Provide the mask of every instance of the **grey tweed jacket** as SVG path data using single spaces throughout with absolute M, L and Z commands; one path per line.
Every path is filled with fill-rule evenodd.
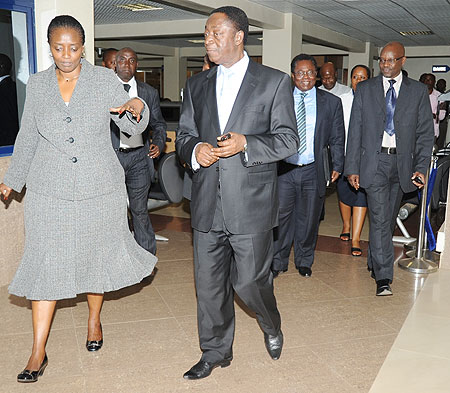
M 56 78 L 55 66 L 31 76 L 27 85 L 25 107 L 10 166 L 2 181 L 8 186 L 20 192 L 24 185 L 34 192 L 67 200 L 83 200 L 120 190 L 124 187 L 124 173 L 111 144 L 110 119 L 114 120 L 121 130 L 131 135 L 143 132 L 148 124 L 148 108 L 146 103 L 141 122 L 137 123 L 130 117 L 110 114 L 109 108 L 123 105 L 129 98 L 112 70 L 92 65 L 83 58 L 81 72 L 68 107 L 63 101 Z

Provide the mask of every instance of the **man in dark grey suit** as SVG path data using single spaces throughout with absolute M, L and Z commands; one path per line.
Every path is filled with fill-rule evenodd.
M 231 363 L 234 332 L 234 291 L 255 312 L 264 334 L 265 345 L 272 359 L 280 358 L 283 341 L 280 317 L 273 292 L 273 282 L 270 268 L 273 252 L 273 227 L 277 225 L 278 209 L 276 162 L 297 151 L 298 143 L 290 82 L 288 75 L 251 61 L 244 49 L 248 33 L 248 19 L 243 11 L 235 7 L 222 7 L 212 12 L 205 25 L 205 45 L 209 59 L 219 65 L 187 80 L 176 144 L 178 154 L 194 171 L 192 181 L 191 222 L 193 229 L 195 280 L 196 282 L 200 346 L 203 353 L 200 361 L 184 374 L 185 379 L 200 379 L 208 376 L 216 366 L 226 367 Z
M 279 163 L 278 187 L 280 204 L 280 216 L 279 225 L 275 233 L 275 248 L 272 270 L 275 277 L 281 272 L 287 272 L 291 247 L 294 241 L 295 265 L 301 275 L 307 277 L 311 276 L 320 218 L 323 207 L 326 188 L 326 180 L 324 170 L 324 158 L 328 160 L 327 146 L 329 146 L 332 159 L 332 170 L 331 181 L 335 181 L 343 170 L 344 158 L 344 130 L 343 113 L 341 101 L 338 97 L 324 90 L 315 88 L 317 72 L 317 64 L 315 58 L 306 54 L 300 54 L 293 59 L 291 63 L 292 80 L 295 86 L 293 92 L 300 144 L 297 152 Z
M 132 48 L 123 48 L 116 54 L 116 72 L 125 89 L 131 97 L 138 96 L 146 102 L 150 110 L 150 118 L 148 127 L 142 134 L 131 136 L 120 131 L 113 121 L 111 124 L 112 140 L 113 146 L 124 169 L 130 209 L 133 225 L 135 239 L 139 245 L 153 254 L 157 253 L 155 235 L 148 213 L 147 204 L 150 185 L 155 172 L 153 160 L 159 156 L 165 145 L 167 127 L 161 113 L 159 97 L 157 90 L 147 84 L 134 79 L 138 63 L 136 54 Z
M 412 192 L 425 183 L 424 174 L 429 167 L 434 137 L 433 120 L 426 86 L 403 75 L 401 71 L 406 59 L 403 45 L 397 42 L 390 42 L 382 49 L 379 59 L 381 75 L 358 84 L 353 103 L 348 135 L 345 165 L 345 174 L 354 188 L 363 187 L 367 194 L 370 222 L 368 268 L 377 284 L 376 296 L 392 295 L 391 285 L 393 278 L 394 250 L 392 240 L 395 223 L 403 193 Z

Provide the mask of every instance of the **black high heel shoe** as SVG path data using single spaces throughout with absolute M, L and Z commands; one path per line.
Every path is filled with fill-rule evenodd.
M 101 349 L 103 344 L 103 338 L 100 340 L 87 340 L 86 343 L 86 349 L 91 352 L 93 352 L 97 351 Z M 102 332 L 102 328 L 100 324 L 100 328 Z M 103 333 L 102 334 L 103 336 Z
M 48 364 L 48 360 L 47 355 L 46 353 L 45 356 L 39 370 L 35 371 L 27 370 L 29 369 L 24 369 L 17 377 L 17 381 L 21 383 L 30 383 L 37 382 L 39 377 L 43 375 L 45 369 Z

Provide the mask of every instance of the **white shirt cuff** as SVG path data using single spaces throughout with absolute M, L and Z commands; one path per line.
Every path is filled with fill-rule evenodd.
M 198 142 L 194 147 L 191 158 L 191 169 L 195 172 L 199 170 L 200 169 L 200 165 L 197 161 L 196 158 L 195 153 L 197 146 L 201 144 L 203 142 Z

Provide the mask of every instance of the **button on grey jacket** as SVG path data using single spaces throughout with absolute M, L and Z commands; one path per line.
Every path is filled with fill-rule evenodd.
M 114 120 L 121 130 L 131 135 L 143 132 L 148 124 L 148 108 L 146 103 L 142 120 L 138 123 L 127 114 L 121 117 L 115 114 L 110 114 L 109 108 L 123 105 L 129 98 L 112 70 L 101 67 L 94 66 L 82 58 L 81 72 L 68 107 L 63 101 L 58 85 L 54 65 L 48 69 L 31 76 L 27 85 L 25 107 L 10 166 L 3 181 L 8 186 L 19 192 L 25 185 L 34 192 L 66 200 L 83 200 L 121 190 L 124 186 L 124 173 L 111 144 L 110 119 Z

